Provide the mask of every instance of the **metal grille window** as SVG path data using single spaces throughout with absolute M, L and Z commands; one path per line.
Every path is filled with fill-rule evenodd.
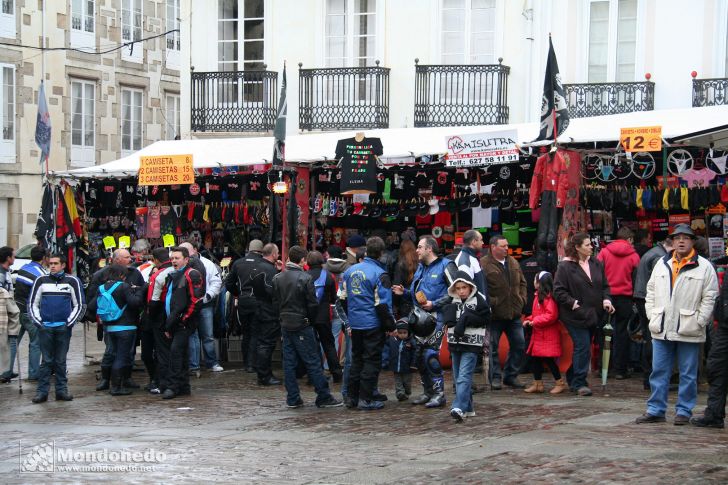
M 121 93 L 121 118 L 122 124 L 121 128 L 122 140 L 122 155 L 127 155 L 142 148 L 142 106 L 143 95 L 142 91 L 136 89 L 122 88 Z
M 176 30 L 179 30 L 180 26 L 180 0 L 166 0 L 166 31 Z M 177 32 L 173 32 L 167 35 L 166 40 L 166 44 L 167 50 L 180 51 L 180 32 L 178 31 Z
M 325 48 L 325 67 L 366 67 L 375 65 L 376 49 L 377 11 L 377 0 L 327 0 L 326 7 Z
M 495 24 L 496 0 L 442 0 L 441 19 L 441 60 L 443 64 L 495 64 Z
M 626 81 L 635 81 L 635 65 L 637 42 L 638 8 L 638 0 L 593 0 L 589 4 L 588 70 L 587 74 L 589 82 Z
M 167 94 L 165 102 L 166 110 L 165 116 L 166 120 L 166 138 L 169 140 L 174 140 L 180 133 L 180 99 L 179 95 L 173 94 Z
M 71 17 L 71 28 L 74 30 L 92 33 L 95 31 L 94 0 L 73 0 L 71 7 L 72 16 Z

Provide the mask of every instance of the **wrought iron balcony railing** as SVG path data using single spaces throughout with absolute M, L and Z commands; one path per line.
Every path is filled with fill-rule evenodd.
M 254 132 L 269 131 L 273 129 L 275 122 L 278 97 L 277 82 L 277 72 L 262 70 L 253 70 L 249 71 L 192 72 L 191 101 L 191 131 L 250 131 Z
M 419 60 L 415 59 L 416 78 L 415 83 L 414 127 L 457 126 L 499 124 L 507 124 L 509 120 L 509 111 L 507 99 L 508 78 L 510 67 L 502 65 L 502 57 L 497 65 L 419 65 Z
M 366 128 L 387 128 L 389 124 L 389 68 L 379 67 L 379 61 L 376 61 L 376 67 L 325 68 L 303 69 L 299 62 L 299 125 L 301 130 L 336 130 Z
M 724 105 L 728 105 L 728 78 L 696 79 L 697 73 L 693 72 L 693 76 L 692 107 L 698 107 Z
M 608 115 L 641 111 L 650 111 L 654 109 L 654 83 L 649 81 L 649 73 L 646 77 L 647 81 L 641 82 L 596 83 L 576 84 L 564 84 L 570 117 L 576 118 Z

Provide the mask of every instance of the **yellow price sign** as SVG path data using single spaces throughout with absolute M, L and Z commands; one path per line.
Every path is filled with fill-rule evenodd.
M 113 236 L 107 236 L 102 239 L 103 243 L 106 250 L 110 250 L 111 249 L 116 248 L 116 242 Z
M 190 184 L 194 183 L 193 157 L 190 153 L 189 155 L 178 155 L 140 156 L 140 167 L 138 177 L 138 185 L 167 185 Z
M 662 150 L 662 145 L 661 126 L 653 126 L 649 127 L 620 128 L 620 144 L 626 152 L 650 152 Z
M 128 248 L 131 246 L 130 241 L 130 236 L 123 236 L 119 237 L 119 248 L 123 249 Z
M 163 244 L 165 248 L 175 246 L 175 240 L 174 235 L 170 234 L 167 234 L 163 235 Z

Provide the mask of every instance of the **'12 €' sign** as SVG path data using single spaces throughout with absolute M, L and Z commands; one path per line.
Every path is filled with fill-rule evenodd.
M 662 147 L 661 126 L 652 126 L 650 127 L 620 128 L 620 144 L 626 152 L 643 152 L 660 151 Z

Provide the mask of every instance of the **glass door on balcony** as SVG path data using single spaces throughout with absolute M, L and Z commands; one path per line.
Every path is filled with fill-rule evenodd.
M 589 83 L 610 82 L 632 82 L 636 80 L 636 58 L 638 15 L 638 0 L 592 0 L 589 4 L 589 21 L 587 78 Z
M 218 72 L 236 72 L 241 74 L 222 78 L 215 88 L 217 100 L 221 105 L 238 106 L 242 105 L 259 107 L 263 105 L 266 94 L 263 81 L 260 75 L 245 76 L 247 71 L 259 71 L 264 69 L 264 0 L 218 0 Z
M 440 9 L 439 50 L 441 64 L 452 68 L 444 67 L 428 77 L 429 99 L 434 100 L 428 109 L 433 116 L 442 109 L 437 106 L 463 106 L 466 110 L 475 106 L 496 105 L 500 104 L 498 97 L 500 90 L 500 77 L 494 73 L 478 69 L 459 68 L 454 66 L 496 65 L 496 0 L 441 0 Z M 467 123 L 476 122 L 479 117 L 475 116 L 472 120 L 462 120 Z
M 325 68 L 372 67 L 376 65 L 377 41 L 377 0 L 327 0 L 326 5 L 325 40 Z M 326 77 L 324 89 L 320 95 L 331 104 L 349 103 L 354 104 L 367 104 L 375 96 L 377 87 L 369 76 L 363 74 L 353 78 L 347 75 Z

